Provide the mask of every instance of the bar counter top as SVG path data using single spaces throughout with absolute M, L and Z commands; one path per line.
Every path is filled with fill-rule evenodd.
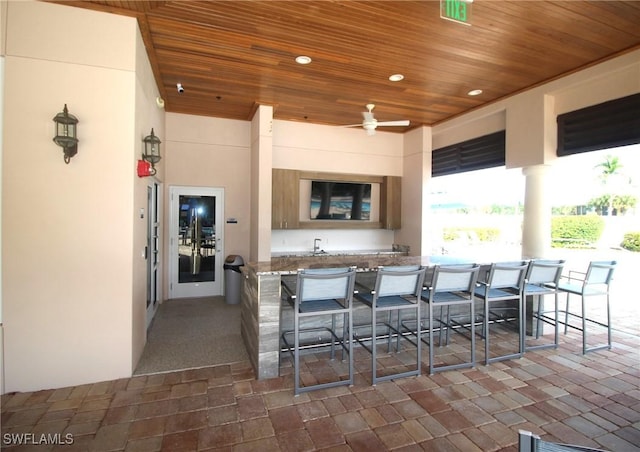
M 467 263 L 474 263 L 473 260 L 458 257 L 438 256 L 408 256 L 402 253 L 379 252 L 381 253 L 357 254 L 333 254 L 275 256 L 269 261 L 246 263 L 247 269 L 258 275 L 285 275 L 296 274 L 298 269 L 309 268 L 349 267 L 354 265 L 357 271 L 361 272 L 374 271 L 381 266 L 416 265 L 423 265 L 429 267 L 436 265 L 447 265 Z

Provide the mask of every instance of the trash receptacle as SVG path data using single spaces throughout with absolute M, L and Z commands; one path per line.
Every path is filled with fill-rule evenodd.
M 242 275 L 240 269 L 244 264 L 243 257 L 236 255 L 228 255 L 223 266 L 225 277 L 225 300 L 227 304 L 239 304 L 241 297 Z

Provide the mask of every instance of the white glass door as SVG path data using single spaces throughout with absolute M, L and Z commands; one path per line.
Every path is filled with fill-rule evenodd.
M 147 210 L 147 245 L 146 249 L 147 269 L 147 299 L 146 303 L 147 309 L 147 328 L 149 327 L 157 309 L 160 298 L 160 215 L 160 207 L 161 203 L 160 196 L 160 184 L 152 180 L 147 188 L 148 199 Z
M 223 259 L 223 242 L 224 224 L 223 220 L 224 204 L 224 188 L 191 187 L 170 187 L 171 210 L 170 270 L 169 298 L 183 298 L 222 295 L 223 291 L 222 271 Z

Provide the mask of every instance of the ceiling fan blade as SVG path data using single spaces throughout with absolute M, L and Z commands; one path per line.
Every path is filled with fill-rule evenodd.
M 409 120 L 400 120 L 396 121 L 390 121 L 378 122 L 377 125 L 380 126 L 407 126 L 411 123 L 410 122 Z
M 362 125 L 362 123 L 357 123 L 359 124 L 342 125 L 338 126 L 342 128 L 357 127 L 361 127 Z

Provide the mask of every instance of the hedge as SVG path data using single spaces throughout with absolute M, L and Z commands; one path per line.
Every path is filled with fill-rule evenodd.
M 627 250 L 636 252 L 640 251 L 640 232 L 631 232 L 625 234 L 621 243 L 621 247 Z
M 478 227 L 476 228 L 470 227 L 468 228 L 444 228 L 443 233 L 443 237 L 445 241 L 453 241 L 463 237 L 472 237 L 474 234 L 480 242 L 486 242 L 495 241 L 498 237 L 501 231 L 497 228 Z
M 552 218 L 552 228 L 551 235 L 553 247 L 590 247 L 598 241 L 604 229 L 604 221 L 601 217 L 594 215 L 585 215 L 581 216 L 557 216 Z

